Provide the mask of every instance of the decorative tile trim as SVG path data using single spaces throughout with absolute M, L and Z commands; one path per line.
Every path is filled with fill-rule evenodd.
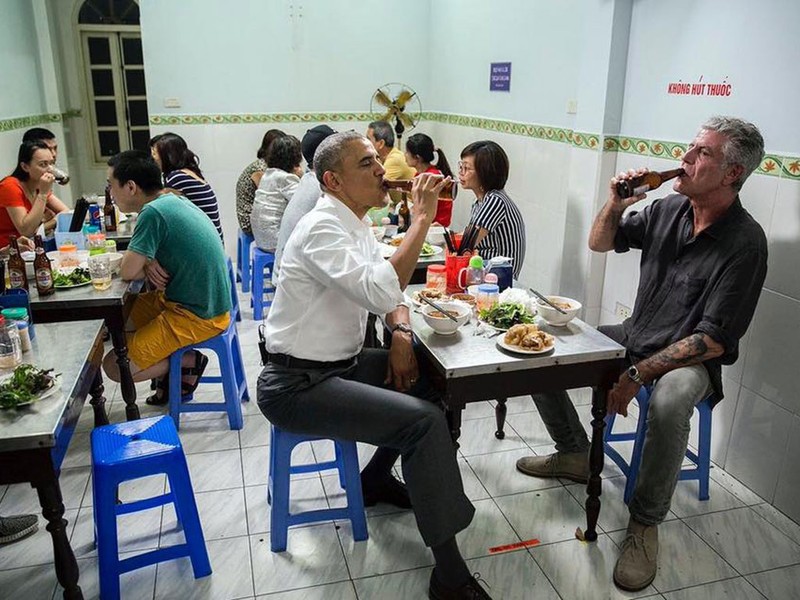
M 20 129 L 26 129 L 44 124 L 62 122 L 62 114 L 52 113 L 54 114 L 48 114 L 34 115 L 0 120 L 0 132 L 5 132 Z
M 244 124 L 277 123 L 333 122 L 370 122 L 376 118 L 370 113 L 270 113 L 268 114 L 224 114 L 202 115 L 150 115 L 150 125 L 195 125 L 218 124 Z

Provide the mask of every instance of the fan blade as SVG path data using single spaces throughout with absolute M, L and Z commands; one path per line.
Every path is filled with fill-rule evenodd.
M 390 123 L 395 113 L 396 112 L 392 109 L 388 111 L 382 116 L 377 120 L 389 123 Z
M 399 108 L 404 108 L 405 105 L 414 97 L 415 93 L 405 89 L 400 92 L 395 101 Z
M 403 112 L 396 114 L 400 120 L 410 129 L 415 127 L 415 123 L 413 119 L 407 114 Z
M 374 95 L 374 100 L 379 104 L 388 108 L 392 103 L 388 96 L 382 91 L 379 88 Z

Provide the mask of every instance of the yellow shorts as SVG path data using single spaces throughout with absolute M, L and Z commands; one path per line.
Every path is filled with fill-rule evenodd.
M 230 320 L 229 312 L 209 319 L 203 319 L 180 305 L 165 299 L 162 291 L 139 294 L 135 300 L 129 318 L 136 330 L 128 335 L 129 358 L 139 370 L 144 370 L 168 357 L 179 348 L 209 339 L 221 333 L 228 327 Z

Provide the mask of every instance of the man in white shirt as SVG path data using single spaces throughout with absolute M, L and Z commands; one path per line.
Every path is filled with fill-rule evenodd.
M 434 217 L 443 179 L 426 173 L 416 179 L 412 193 L 415 211 L 406 237 L 390 260 L 383 259 L 365 216 L 369 208 L 385 206 L 388 197 L 383 182 L 384 170 L 373 147 L 366 137 L 351 131 L 328 136 L 319 146 L 314 157 L 315 170 L 324 193 L 313 210 L 301 219 L 284 249 L 279 286 L 266 322 L 268 361 L 258 380 L 258 401 L 261 411 L 274 425 L 290 431 L 364 442 L 379 447 L 360 477 L 366 505 L 384 501 L 413 508 L 422 539 L 432 549 L 436 563 L 430 582 L 431 599 L 490 598 L 475 578 L 471 576 L 459 552 L 454 536 L 471 522 L 475 510 L 464 492 L 453 444 L 436 393 L 419 370 L 413 347 L 408 312 L 402 291 L 410 280 L 428 229 Z M 385 314 L 385 323 L 392 332 L 391 349 L 362 348 L 368 313 Z M 401 456 L 407 490 L 390 474 L 397 457 Z

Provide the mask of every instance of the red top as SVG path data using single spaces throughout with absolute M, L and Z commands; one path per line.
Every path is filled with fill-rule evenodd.
M 438 198 L 437 211 L 434 220 L 434 222 L 444 227 L 449 227 L 451 222 L 453 201 L 450 199 Z M 442 175 L 442 172 L 434 166 L 431 166 L 423 172 L 438 175 Z
M 4 247 L 9 245 L 9 236 L 13 235 L 18 236 L 20 235 L 11 218 L 8 211 L 3 209 L 11 207 L 24 207 L 27 213 L 31 210 L 32 206 L 19 180 L 11 175 L 0 180 L 0 248 Z

